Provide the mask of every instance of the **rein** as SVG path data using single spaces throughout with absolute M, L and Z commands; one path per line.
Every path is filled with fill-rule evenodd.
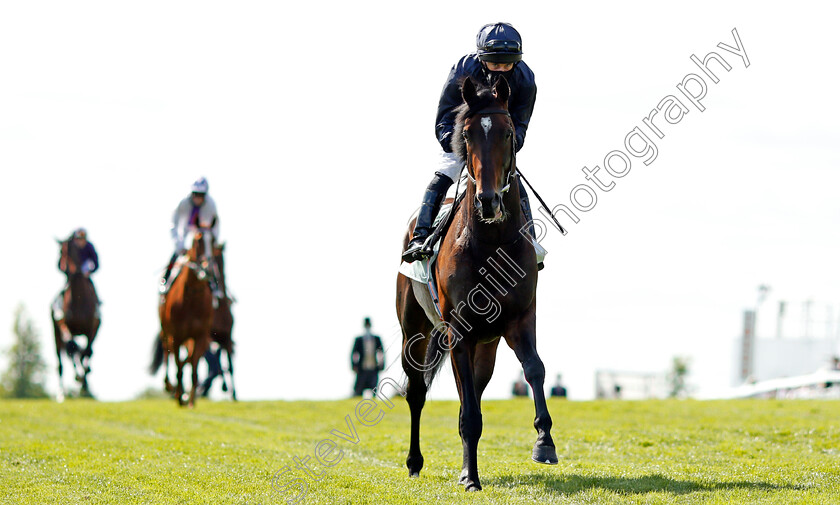
M 536 190 L 524 176 L 515 164 L 515 140 L 512 144 L 511 154 L 513 162 L 512 163 L 514 168 L 508 172 L 508 176 L 506 180 L 506 184 L 499 192 L 504 193 L 510 189 L 510 180 L 512 175 L 516 174 L 524 181 L 534 194 L 545 210 L 550 208 L 541 197 Z M 502 109 L 483 109 L 476 112 L 467 114 L 467 117 L 472 117 L 476 115 L 501 114 L 511 117 L 509 111 Z M 561 232 L 565 235 L 566 231 L 553 214 L 548 213 L 552 220 Z M 470 172 L 471 169 L 468 165 L 467 172 L 467 176 L 472 183 L 476 185 L 476 181 Z M 469 165 L 469 156 L 466 163 Z

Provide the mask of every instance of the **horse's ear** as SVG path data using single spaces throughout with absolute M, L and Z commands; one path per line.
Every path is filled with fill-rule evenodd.
M 493 91 L 497 99 L 507 104 L 510 96 L 510 88 L 508 83 L 504 76 L 500 76 L 494 86 Z
M 471 78 L 467 77 L 464 81 L 462 87 L 462 95 L 464 102 L 468 104 L 473 102 L 477 98 L 477 94 L 475 85 Z

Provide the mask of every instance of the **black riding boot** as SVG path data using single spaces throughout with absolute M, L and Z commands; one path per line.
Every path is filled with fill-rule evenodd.
M 526 222 L 529 223 L 529 232 L 536 241 L 537 237 L 533 220 L 528 196 L 521 179 L 518 179 L 519 181 L 520 198 L 521 206 Z M 538 262 L 538 270 L 542 270 L 544 266 L 543 262 Z
M 161 286 L 160 287 L 161 293 L 165 290 L 175 262 L 178 256 L 178 252 L 175 252 L 170 259 L 164 274 L 160 282 Z
M 402 256 L 402 260 L 410 263 L 431 255 L 431 251 L 424 249 L 425 242 L 432 230 L 431 231 L 433 221 L 439 210 L 446 193 L 453 182 L 449 177 L 436 172 L 434 177 L 426 190 L 416 222 L 412 238 Z

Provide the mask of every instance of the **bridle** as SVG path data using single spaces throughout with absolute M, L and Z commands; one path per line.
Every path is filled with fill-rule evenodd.
M 517 172 L 515 161 L 515 135 L 511 142 L 511 162 L 512 168 L 508 170 L 508 173 L 505 181 L 505 185 L 498 192 L 503 194 L 509 190 L 511 186 L 511 179 Z M 509 111 L 502 109 L 483 109 L 466 116 L 469 118 L 476 116 L 480 116 L 496 114 L 501 114 L 511 118 Z M 466 156 L 466 171 L 468 179 L 475 185 L 476 181 L 472 173 L 473 169 L 470 156 Z
M 190 260 L 183 262 L 183 265 L 196 273 L 196 275 L 200 281 L 204 281 L 208 276 L 212 268 L 212 254 L 208 255 L 206 253 L 200 256 L 197 261 Z M 204 236 L 197 240 L 204 241 Z M 200 227 L 195 231 L 202 231 Z M 197 239 L 193 235 L 193 242 Z

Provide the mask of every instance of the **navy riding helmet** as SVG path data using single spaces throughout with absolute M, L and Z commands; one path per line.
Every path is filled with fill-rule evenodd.
M 522 42 L 521 37 L 517 30 L 508 23 L 503 23 L 499 22 L 485 25 L 481 28 L 476 37 L 477 52 L 480 60 L 498 63 L 514 63 L 522 60 Z

